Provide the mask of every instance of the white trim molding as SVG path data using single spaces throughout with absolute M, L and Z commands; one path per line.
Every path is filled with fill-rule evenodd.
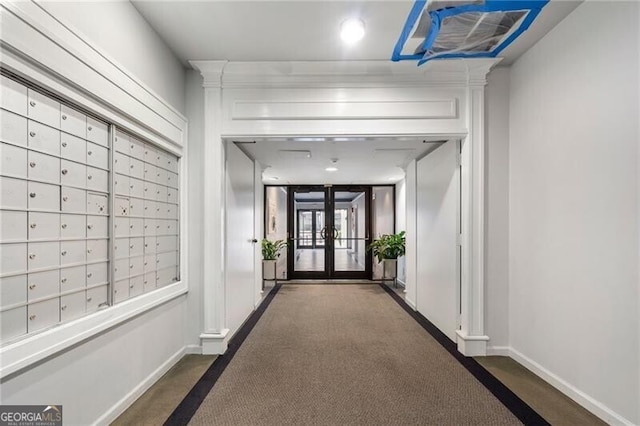
M 486 356 L 488 336 L 469 335 L 460 330 L 456 330 L 456 340 L 458 351 L 462 353 L 463 355 L 471 357 L 476 356 Z
M 64 323 L 43 332 L 32 335 L 13 343 L 0 348 L 0 379 L 14 374 L 65 349 L 91 338 L 99 333 L 160 305 L 166 303 L 187 293 L 187 286 L 185 282 L 180 282 L 111 306 L 68 323 Z
M 505 346 L 487 346 L 486 351 L 486 356 L 510 356 L 510 348 Z
M 500 59 L 485 58 L 470 60 L 432 61 L 419 68 L 412 62 L 368 61 L 328 61 L 230 62 L 224 67 L 224 88 L 275 88 L 279 87 L 294 88 L 331 87 L 359 87 L 363 88 L 372 87 L 465 87 L 470 83 L 483 82 L 491 68 L 498 63 Z M 197 61 L 198 64 L 219 61 Z
M 520 352 L 510 346 L 508 349 L 508 356 L 515 360 L 564 394 L 607 423 L 617 425 L 634 426 L 633 422 L 611 409 L 601 402 L 590 396 L 544 367 Z
M 178 363 L 187 352 L 186 347 L 179 350 L 153 372 L 106 412 L 96 420 L 95 425 L 109 425 L 128 408 L 166 373 L 176 364 Z
M 231 336 L 229 336 L 229 329 L 224 329 L 217 333 L 202 333 L 200 336 L 202 347 L 202 354 L 205 355 L 220 354 L 224 354 L 228 347 L 228 341 Z
M 479 356 L 486 355 L 486 347 L 489 337 L 485 335 L 484 330 L 484 208 L 485 201 L 484 190 L 485 181 L 484 158 L 485 147 L 484 134 L 484 86 L 486 79 L 468 87 L 467 92 L 467 123 L 468 133 L 462 144 L 461 161 L 462 178 L 461 199 L 462 228 L 461 232 L 462 254 L 461 287 L 460 298 L 462 310 L 460 316 L 460 330 L 456 330 L 456 341 L 460 352 L 467 356 Z
M 185 355 L 189 355 L 191 354 L 198 355 L 202 355 L 202 346 L 198 345 L 187 345 L 185 348 Z
M 410 299 L 405 296 L 405 301 L 409 307 L 410 307 L 415 311 L 417 311 L 417 306 L 415 302 L 414 302 Z M 405 292 L 406 294 L 406 289 Z
M 203 75 L 204 101 L 204 204 L 204 271 L 203 296 L 204 330 L 200 337 L 204 354 L 221 354 L 226 351 L 228 330 L 225 323 L 225 273 L 224 268 L 225 244 L 225 198 L 224 193 L 225 171 L 225 156 L 224 145 L 221 135 L 222 105 L 222 74 L 226 61 L 194 61 L 190 64 Z
M 202 336 L 204 353 L 221 353 L 226 347 L 225 294 L 228 290 L 223 268 L 225 256 L 224 237 L 224 139 L 234 137 L 253 137 L 265 139 L 290 135 L 305 137 L 334 135 L 378 137 L 383 136 L 405 136 L 460 135 L 463 139 L 463 159 L 466 169 L 463 179 L 463 247 L 463 272 L 461 329 L 458 333 L 458 348 L 464 355 L 485 355 L 488 337 L 484 335 L 484 283 L 483 278 L 484 246 L 484 89 L 487 74 L 500 59 L 479 59 L 475 60 L 435 61 L 422 67 L 404 63 L 398 64 L 384 61 L 328 62 L 257 62 L 191 61 L 191 65 L 202 73 L 205 98 L 204 118 L 205 122 L 205 222 L 204 309 L 205 323 Z M 415 309 L 416 278 L 408 241 L 406 301 Z M 408 216 L 407 230 L 414 219 Z

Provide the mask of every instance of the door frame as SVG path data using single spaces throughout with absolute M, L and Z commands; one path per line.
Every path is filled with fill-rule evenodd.
M 289 279 L 361 279 L 370 280 L 372 276 L 372 256 L 370 251 L 365 253 L 365 271 L 335 271 L 334 238 L 327 238 L 323 247 L 325 255 L 324 260 L 324 271 L 295 271 L 295 258 L 296 248 L 295 243 L 298 233 L 295 224 L 298 222 L 293 220 L 296 214 L 294 203 L 294 195 L 296 191 L 319 192 L 324 192 L 324 227 L 327 228 L 333 225 L 335 210 L 335 193 L 341 191 L 361 191 L 365 193 L 365 244 L 368 245 L 372 234 L 372 214 L 371 209 L 372 185 L 287 185 L 287 232 L 289 244 L 287 248 L 287 275 Z
M 325 279 L 329 267 L 327 254 L 327 241 L 325 240 L 324 270 L 322 271 L 294 271 L 295 259 L 295 255 L 297 248 L 295 243 L 297 236 L 297 230 L 295 225 L 297 222 L 295 207 L 294 202 L 294 194 L 295 190 L 309 192 L 322 192 L 324 200 L 323 202 L 324 206 L 325 216 L 324 214 L 325 223 L 323 227 L 327 227 L 328 221 L 327 213 L 328 207 L 328 189 L 323 185 L 287 185 L 287 236 L 288 240 L 287 253 L 287 275 L 288 279 Z
M 311 233 L 311 245 L 307 246 L 308 245 L 302 246 L 298 244 L 298 248 L 314 249 L 325 246 L 317 246 L 317 239 L 316 235 L 317 231 L 317 217 L 316 212 L 325 212 L 325 209 L 299 209 L 297 212 L 296 224 L 300 222 L 301 213 L 307 212 L 311 213 L 312 228 Z M 295 238 L 300 239 L 300 228 L 296 229 L 296 234 Z

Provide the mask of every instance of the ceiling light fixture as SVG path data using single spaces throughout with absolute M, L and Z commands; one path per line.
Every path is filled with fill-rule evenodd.
M 325 168 L 325 171 L 332 172 L 334 172 L 338 170 L 337 168 L 332 166 L 333 167 L 329 167 Z
M 341 30 L 340 34 L 341 38 L 345 43 L 349 44 L 353 44 L 361 40 L 364 36 L 365 32 L 364 23 L 361 19 L 356 18 L 352 18 L 344 21 L 341 25 Z

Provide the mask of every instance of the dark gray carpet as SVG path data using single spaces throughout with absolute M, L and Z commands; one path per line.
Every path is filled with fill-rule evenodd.
M 287 285 L 282 287 L 189 423 L 199 425 L 296 425 L 321 424 L 404 425 L 408 424 L 437 425 L 510 425 L 522 423 L 377 285 L 324 286 L 320 285 Z

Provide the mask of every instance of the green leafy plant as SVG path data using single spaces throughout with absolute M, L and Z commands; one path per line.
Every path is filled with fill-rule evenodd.
M 373 255 L 381 262 L 385 259 L 397 259 L 405 254 L 405 247 L 406 245 L 405 230 L 397 234 L 385 234 L 374 240 L 366 249 L 372 251 Z
M 261 243 L 263 260 L 276 260 L 280 255 L 282 249 L 288 245 L 287 241 L 283 240 L 271 241 L 267 239 L 263 239 Z

